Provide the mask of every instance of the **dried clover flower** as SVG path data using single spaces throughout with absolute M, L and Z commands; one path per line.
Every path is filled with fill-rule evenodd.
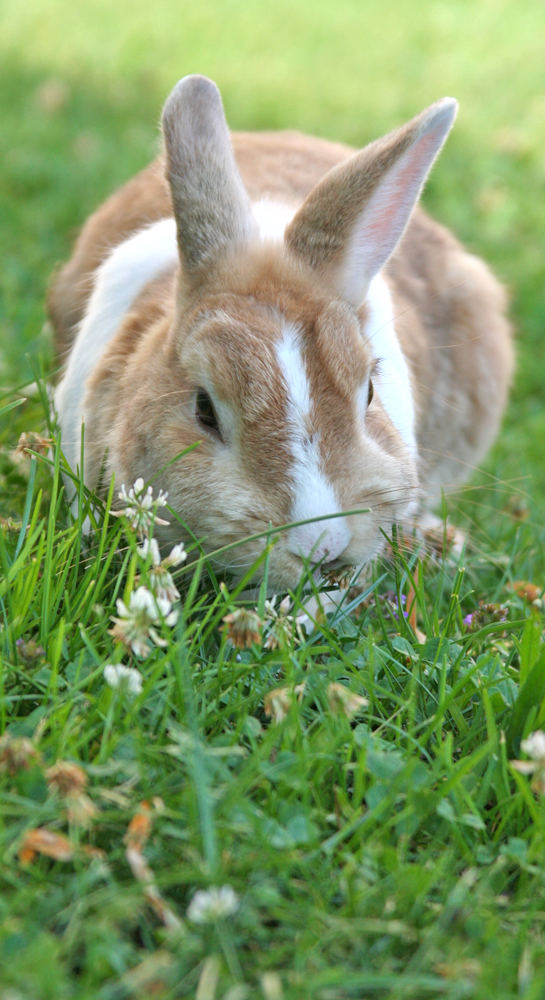
M 10 775 L 14 775 L 22 770 L 27 770 L 35 764 L 39 764 L 41 759 L 40 754 L 32 741 L 25 737 L 16 737 L 7 732 L 0 738 L 0 771 L 7 771 Z
M 18 851 L 18 855 L 22 864 L 30 864 L 38 854 L 42 854 L 55 860 L 64 862 L 72 860 L 75 852 L 74 845 L 64 836 L 42 827 L 30 829 L 26 831 Z
M 57 763 L 46 770 L 45 775 L 48 786 L 50 790 L 64 797 L 71 795 L 80 793 L 87 785 L 87 776 L 80 766 L 68 761 L 58 761 Z
M 20 435 L 15 452 L 15 456 L 24 458 L 33 457 L 33 453 L 37 453 L 41 455 L 46 455 L 53 444 L 53 439 L 41 435 L 35 432 L 24 432 Z
M 304 681 L 293 688 L 286 686 L 273 689 L 264 697 L 264 708 L 265 712 L 272 720 L 276 724 L 281 723 L 289 712 L 295 696 L 301 702 L 306 686 Z
M 65 803 L 69 821 L 80 826 L 86 826 L 93 820 L 97 813 L 96 807 L 92 801 L 83 791 L 87 783 L 87 776 L 80 766 L 68 761 L 59 761 L 45 772 L 46 780 L 50 791 L 62 798 Z
M 98 813 L 98 809 L 88 795 L 82 793 L 78 795 L 71 795 L 66 798 L 66 809 L 69 822 L 77 826 L 86 827 L 91 823 Z
M 368 699 L 349 690 L 345 685 L 335 682 L 331 682 L 327 688 L 327 696 L 330 709 L 333 713 L 338 714 L 343 713 L 348 719 L 352 719 L 356 715 L 365 707 L 369 704 Z
M 223 619 L 224 624 L 222 628 L 227 637 L 236 648 L 242 649 L 250 647 L 253 643 L 258 643 L 260 639 L 263 624 L 257 612 L 249 609 L 239 608 L 225 616 Z
M 524 599 L 530 604 L 539 609 L 544 608 L 544 601 L 545 589 L 529 581 L 519 580 L 509 585 L 519 597 Z

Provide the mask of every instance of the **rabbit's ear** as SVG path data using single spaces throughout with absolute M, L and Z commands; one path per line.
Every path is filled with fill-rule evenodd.
M 219 90 L 211 80 L 197 75 L 181 79 L 168 98 L 163 111 L 162 122 L 167 158 L 167 177 L 170 185 L 177 227 L 179 249 L 186 269 L 190 273 L 233 245 L 244 242 L 253 235 L 255 228 L 249 200 L 235 162 Z
M 454 121 L 458 102 L 448 97 L 434 104 L 401 128 L 372 143 L 330 171 L 310 193 L 286 230 L 286 241 L 291 250 L 333 283 L 340 295 L 356 306 L 364 300 L 370 280 L 379 272 L 394 250 L 404 231 L 428 173 Z

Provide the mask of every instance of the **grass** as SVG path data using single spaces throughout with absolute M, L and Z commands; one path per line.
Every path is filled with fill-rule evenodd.
M 544 800 L 513 765 L 523 737 L 545 725 L 544 615 L 521 580 L 544 590 L 545 559 L 541 337 L 545 313 L 542 259 L 544 204 L 542 61 L 544 14 L 540 1 L 425 2 L 418 10 L 404 0 L 379 8 L 353 0 L 260 4 L 253 0 L 190 4 L 49 0 L 3 0 L 1 46 L 2 155 L 0 162 L 2 273 L 0 440 L 0 732 L 8 735 L 0 749 L 0 997 L 111 1000 L 152 996 L 206 1000 L 344 1000 L 348 998 L 541 1000 L 545 992 Z M 51 459 L 12 457 L 20 433 L 46 427 L 43 384 L 53 364 L 42 304 L 50 272 L 67 255 L 77 226 L 106 194 L 154 155 L 159 108 L 178 75 L 202 71 L 219 81 L 232 127 L 297 127 L 361 145 L 447 92 L 461 98 L 460 118 L 426 190 L 426 206 L 489 261 L 510 289 L 520 358 L 510 406 L 498 443 L 470 487 L 448 503 L 450 518 L 471 531 L 464 562 L 399 552 L 376 567 L 368 600 L 356 613 L 332 618 L 304 637 L 289 629 L 277 648 L 267 648 L 263 637 L 240 651 L 230 642 L 221 620 L 242 605 L 240 596 L 220 587 L 205 565 L 179 568 L 180 616 L 144 660 L 123 657 L 141 670 L 143 689 L 133 696 L 106 684 L 103 666 L 121 659 L 111 628 L 118 598 L 128 599 L 141 561 L 127 524 L 103 511 L 88 546 L 65 506 L 58 450 Z M 235 912 L 197 923 L 187 913 L 197 889 L 231 885 L 238 900 Z M 369 701 L 347 718 L 333 683 Z M 400 595 L 416 593 L 415 618 L 398 614 Z M 36 829 L 54 835 L 49 847 L 37 839 Z M 36 396 L 23 388 L 31 380 L 43 388 Z M 479 609 L 470 627 L 463 618 Z

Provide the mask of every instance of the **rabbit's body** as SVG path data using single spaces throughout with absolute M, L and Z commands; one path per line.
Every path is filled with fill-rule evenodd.
M 56 398 L 65 453 L 74 468 L 79 464 L 81 423 L 85 425 L 85 482 L 96 489 L 114 473 L 119 485 L 143 477 L 168 490 L 170 504 L 208 552 L 288 522 L 340 515 L 281 533 L 269 559 L 271 587 L 293 586 L 305 559 L 336 565 L 364 563 L 381 548 L 381 531 L 466 478 L 494 438 L 504 405 L 512 366 L 512 352 L 502 290 L 483 263 L 467 253 L 448 232 L 416 208 L 399 243 L 423 181 L 453 119 L 453 103 L 441 102 L 399 131 L 356 154 L 344 146 L 292 133 L 237 134 L 232 137 L 233 158 L 217 90 L 203 78 L 186 78 L 170 97 L 164 115 L 167 161 L 159 160 L 111 197 L 85 225 L 72 258 L 58 277 L 49 301 L 60 355 L 71 349 Z M 243 572 L 260 554 L 263 541 L 246 542 L 215 560 L 221 567 Z M 184 528 L 173 520 L 164 540 L 179 540 Z M 175 462 L 175 456 L 198 440 L 203 443 Z M 339 516 L 365 507 L 369 513 Z

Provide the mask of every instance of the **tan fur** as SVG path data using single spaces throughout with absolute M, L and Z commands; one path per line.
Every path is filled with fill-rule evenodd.
M 513 351 L 509 325 L 505 317 L 506 294 L 482 260 L 467 253 L 448 231 L 421 212 L 415 213 L 400 248 L 388 264 L 387 275 L 396 296 L 396 327 L 412 369 L 418 412 L 418 438 L 422 480 L 431 502 L 439 500 L 441 494 L 469 478 L 493 441 L 505 406 L 513 368 Z
M 169 490 L 169 501 L 189 530 L 174 522 L 164 533 L 165 540 L 198 537 L 209 552 L 289 520 L 292 496 L 286 390 L 274 352 L 285 322 L 297 327 L 313 393 L 306 429 L 309 438 L 318 435 L 322 465 L 345 511 L 370 506 L 372 513 L 350 519 L 353 536 L 346 560 L 365 561 L 380 548 L 381 534 L 419 493 L 436 500 L 441 490 L 464 480 L 492 442 L 504 407 L 513 361 L 503 291 L 482 262 L 465 252 L 452 235 L 416 208 L 404 237 L 383 272 L 394 299 L 397 333 L 409 364 L 417 412 L 417 465 L 377 397 L 371 402 L 363 428 L 355 406 L 356 392 L 372 372 L 376 360 L 360 333 L 366 322 L 366 304 L 358 310 L 340 300 L 335 288 L 342 254 L 359 209 L 428 120 L 424 115 L 353 157 L 347 147 L 294 133 L 234 134 L 231 154 L 220 102 L 202 78 L 192 78 L 167 105 L 164 122 L 168 154 L 151 165 L 110 198 L 85 224 L 71 259 L 56 278 L 48 300 L 59 356 L 65 356 L 87 306 L 95 272 L 109 249 L 150 222 L 169 216 L 175 204 L 182 267 L 145 287 L 96 365 L 85 389 L 85 482 L 98 489 L 113 475 L 128 485 L 140 475 Z M 295 205 L 308 198 L 286 233 L 286 246 L 256 245 L 247 198 L 267 196 Z M 194 391 L 209 380 L 234 421 L 228 450 L 195 424 Z M 271 558 L 273 586 L 295 584 L 301 564 L 281 536 Z M 218 564 L 240 572 L 259 555 L 263 543 L 255 541 L 215 559 Z M 173 459 L 197 440 L 202 444 L 180 461 Z M 199 131 L 200 153 L 190 144 Z M 210 190 L 222 192 L 210 200 Z

